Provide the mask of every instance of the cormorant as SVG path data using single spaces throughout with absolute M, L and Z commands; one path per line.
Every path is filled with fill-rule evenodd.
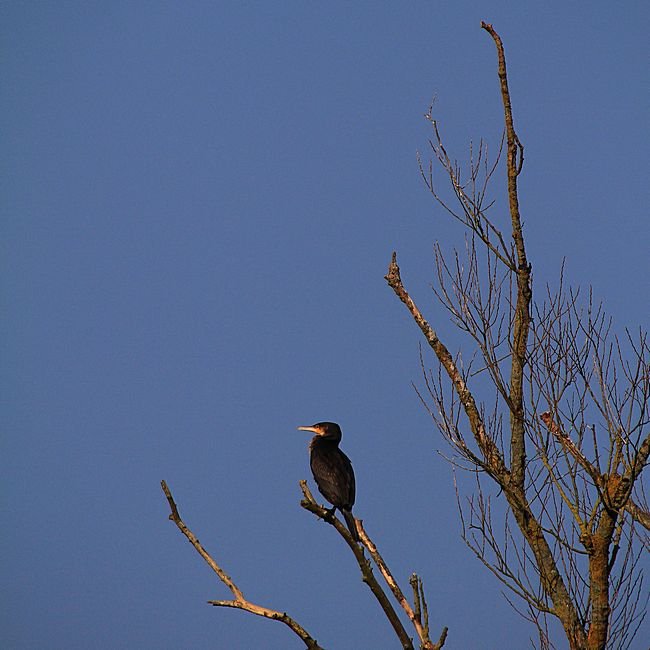
M 343 515 L 354 540 L 359 541 L 355 520 L 351 511 L 355 501 L 355 477 L 350 459 L 338 448 L 342 435 L 339 425 L 332 422 L 321 422 L 310 426 L 299 426 L 298 430 L 309 431 L 316 434 L 310 443 L 310 466 L 319 491 L 333 505 L 332 512 L 337 508 Z

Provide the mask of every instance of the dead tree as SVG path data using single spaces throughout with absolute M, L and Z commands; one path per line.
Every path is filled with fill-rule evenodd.
M 446 152 L 437 122 L 430 111 L 432 163 L 419 162 L 424 181 L 437 202 L 466 229 L 464 251 L 447 255 L 436 245 L 436 296 L 455 326 L 468 337 L 472 353 L 453 355 L 406 290 L 394 254 L 385 279 L 409 311 L 436 356 L 436 370 L 427 370 L 423 361 L 424 389 L 419 392 L 437 427 L 453 450 L 452 463 L 470 471 L 475 486 L 467 497 L 457 492 L 464 541 L 516 597 L 511 604 L 537 627 L 540 648 L 553 647 L 548 630 L 549 616 L 559 620 L 572 650 L 628 647 L 644 616 L 647 602 L 638 558 L 648 547 L 649 512 L 639 479 L 650 454 L 649 414 L 650 364 L 647 334 L 642 331 L 616 336 L 604 310 L 588 295 L 564 287 L 561 270 L 558 288 L 540 290 L 540 298 L 534 301 L 532 267 L 526 251 L 517 184 L 524 162 L 524 148 L 515 130 L 502 40 L 490 24 L 481 24 L 495 42 L 506 135 L 494 160 L 489 162 L 485 143 L 472 148 L 466 173 Z M 488 186 L 505 154 L 510 237 L 503 234 L 495 206 L 487 197 Z M 451 185 L 452 200 L 444 199 L 433 180 L 434 161 Z

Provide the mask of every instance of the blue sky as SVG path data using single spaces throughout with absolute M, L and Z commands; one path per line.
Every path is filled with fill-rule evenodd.
M 306 435 L 294 427 L 322 420 L 338 420 L 358 478 L 357 513 L 403 583 L 413 570 L 425 578 L 433 631 L 449 626 L 448 648 L 524 648 L 533 632 L 510 608 L 495 581 L 461 543 L 450 467 L 435 451 L 445 447 L 410 385 L 419 381 L 419 333 L 382 278 L 396 248 L 404 280 L 438 331 L 455 347 L 463 345 L 430 292 L 435 240 L 450 250 L 463 235 L 426 193 L 417 170 L 416 150 L 425 151 L 429 132 L 423 115 L 434 95 L 436 115 L 451 152 L 464 161 L 469 141 L 483 137 L 495 148 L 503 129 L 493 43 L 479 21 L 491 21 L 505 42 L 516 126 L 527 153 L 521 185 L 522 214 L 537 286 L 556 279 L 563 256 L 571 283 L 593 287 L 621 328 L 648 326 L 648 102 L 646 29 L 649 13 L 646 3 L 458 3 L 69 2 L 5 3 L 0 6 L 2 278 L 2 437 L 3 585 L 0 633 L 6 648 L 300 648 L 301 643 L 279 624 L 204 604 L 229 595 L 174 527 L 158 482 L 168 481 L 186 522 L 252 600 L 293 614 L 326 648 L 396 648 L 389 628 L 339 537 L 299 507 L 298 480 L 309 477 Z M 503 187 L 493 187 L 498 209 L 505 209 Z

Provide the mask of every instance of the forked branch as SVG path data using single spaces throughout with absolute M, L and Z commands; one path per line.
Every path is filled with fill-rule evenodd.
M 488 435 L 483 419 L 474 398 L 447 348 L 437 335 L 403 285 L 395 251 L 393 252 L 391 262 L 385 279 L 397 296 L 406 306 L 442 365 L 453 384 L 455 390 L 466 414 L 474 437 L 483 455 L 483 460 L 479 461 L 482 468 L 490 474 L 505 489 L 509 474 L 501 454 L 493 439 Z
M 333 526 L 350 547 L 361 570 L 362 578 L 378 601 L 398 637 L 403 648 L 413 649 L 413 644 L 388 596 L 375 577 L 370 564 L 363 551 L 362 547 L 354 541 L 346 526 L 328 509 L 316 502 L 305 480 L 299 482 L 304 498 L 301 502 L 301 506 Z M 367 549 L 393 595 L 413 625 L 419 640 L 421 650 L 440 650 L 444 645 L 448 629 L 444 627 L 438 642 L 434 642 L 429 638 L 428 612 L 421 581 L 419 579 L 419 589 L 415 612 L 409 603 L 387 565 L 379 553 L 375 544 L 366 533 L 362 521 L 357 519 L 356 523 L 361 543 Z
M 539 416 L 541 420 L 552 434 L 592 479 L 594 485 L 599 491 L 603 498 L 607 500 L 607 506 L 615 508 L 622 507 L 640 524 L 650 531 L 650 513 L 636 504 L 631 497 L 631 484 L 636 478 L 640 472 L 636 472 L 631 469 L 622 477 L 616 474 L 608 475 L 599 473 L 598 469 L 588 460 L 558 423 L 554 421 L 550 412 L 546 411 Z M 650 439 L 646 439 L 640 450 L 632 468 L 642 468 L 647 459 L 647 454 L 650 447 Z M 619 491 L 625 489 L 624 493 Z
M 420 646 L 422 650 L 439 650 L 444 645 L 448 631 L 445 626 L 437 643 L 432 642 L 429 636 L 428 607 L 424 595 L 422 580 L 416 574 L 412 575 L 410 581 L 414 594 L 414 607 L 411 606 L 374 543 L 367 534 L 362 522 L 357 520 L 360 540 L 368 551 L 394 596 L 412 623 L 420 640 Z

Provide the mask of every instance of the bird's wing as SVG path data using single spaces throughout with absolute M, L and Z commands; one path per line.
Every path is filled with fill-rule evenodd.
M 351 510 L 355 500 L 355 479 L 353 469 L 349 458 L 336 447 L 330 451 L 321 450 L 321 453 L 312 454 L 311 461 L 311 468 L 319 490 L 331 504 L 337 507 Z

